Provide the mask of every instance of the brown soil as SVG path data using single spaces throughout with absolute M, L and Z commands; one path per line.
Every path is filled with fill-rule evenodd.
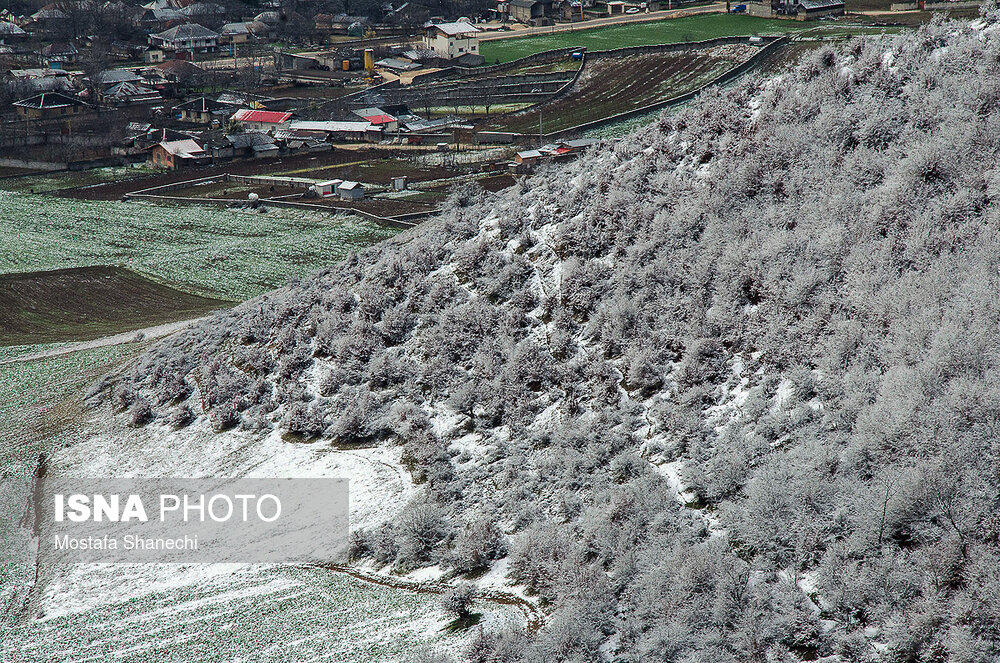
M 0 342 L 2 346 L 88 340 L 126 331 L 199 316 L 211 311 L 230 306 L 229 302 L 196 296 L 146 278 L 127 269 L 115 267 L 87 267 L 50 271 L 0 275 Z

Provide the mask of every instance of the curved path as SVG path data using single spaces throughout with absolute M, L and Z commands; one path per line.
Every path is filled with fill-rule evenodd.
M 26 362 L 68 354 L 84 350 L 119 345 L 137 341 L 137 335 L 142 334 L 142 340 L 164 337 L 182 330 L 205 318 L 202 317 L 168 323 L 142 329 L 106 336 L 88 341 L 60 344 L 44 350 L 16 356 L 0 360 L 0 366 L 8 364 Z
M 365 582 L 387 587 L 418 593 L 440 595 L 453 588 L 448 583 L 428 581 L 419 582 L 371 572 L 340 564 L 309 564 L 307 568 L 319 568 L 350 577 Z M 536 632 L 544 625 L 545 619 L 544 613 L 533 603 L 513 593 L 494 590 L 476 590 L 475 599 L 499 605 L 517 607 L 526 618 L 526 626 L 529 632 Z

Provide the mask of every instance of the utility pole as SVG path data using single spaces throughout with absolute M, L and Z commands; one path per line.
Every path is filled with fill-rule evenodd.
M 539 110 L 539 138 L 540 144 L 539 142 L 540 146 L 544 140 L 542 128 L 542 112 L 543 111 Z

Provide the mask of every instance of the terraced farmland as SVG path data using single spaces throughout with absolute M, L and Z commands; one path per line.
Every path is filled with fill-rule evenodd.
M 680 51 L 634 55 L 623 57 L 590 57 L 579 79 L 567 94 L 528 111 L 509 115 L 494 121 L 489 128 L 524 133 L 538 132 L 540 112 L 545 133 L 560 131 L 582 124 L 647 106 L 697 89 L 752 56 L 759 48 L 748 44 L 733 44 L 695 51 Z

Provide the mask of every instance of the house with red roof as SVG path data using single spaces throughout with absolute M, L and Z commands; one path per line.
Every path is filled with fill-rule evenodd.
M 394 132 L 399 130 L 399 119 L 378 108 L 373 107 L 353 111 L 353 114 L 365 120 L 386 132 Z
M 288 129 L 293 117 L 293 113 L 287 112 L 246 109 L 240 109 L 231 117 L 233 121 L 240 123 L 245 131 L 254 131 L 266 133 L 271 133 L 280 129 Z

